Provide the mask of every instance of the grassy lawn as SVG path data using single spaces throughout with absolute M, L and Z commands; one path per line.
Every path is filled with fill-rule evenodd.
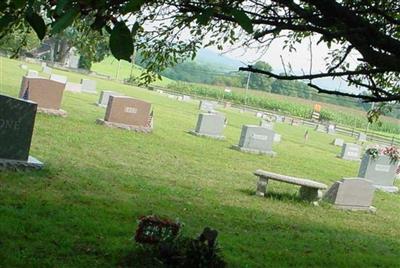
M 282 142 L 274 146 L 277 158 L 247 154 L 233 150 L 229 147 L 238 142 L 242 124 L 257 124 L 259 120 L 252 115 L 232 109 L 222 110 L 230 121 L 225 131 L 226 141 L 220 141 L 192 136 L 186 132 L 194 127 L 198 115 L 197 102 L 178 102 L 158 93 L 98 79 L 98 90 L 112 90 L 152 102 L 154 106 L 155 129 L 153 134 L 140 134 L 96 125 L 95 120 L 104 116 L 105 110 L 94 105 L 99 96 L 65 92 L 63 107 L 70 115 L 65 119 L 38 114 L 30 153 L 46 164 L 42 171 L 20 173 L 0 172 L 0 267 L 114 267 L 123 263 L 137 248 L 132 239 L 139 216 L 152 213 L 179 219 L 185 223 L 184 234 L 195 236 L 207 225 L 220 231 L 220 242 L 224 256 L 231 267 L 367 267 L 371 266 L 400 267 L 400 195 L 377 192 L 374 201 L 377 210 L 376 214 L 339 211 L 324 203 L 317 207 L 296 199 L 298 187 L 274 182 L 269 185 L 270 195 L 264 198 L 255 197 L 256 177 L 251 173 L 260 168 L 279 173 L 310 178 L 330 185 L 336 180 L 357 175 L 359 164 L 336 158 L 341 149 L 329 144 L 335 136 L 311 131 L 309 141 L 304 145 L 303 136 L 306 128 L 276 123 L 275 128 L 282 137 Z M 0 58 L 0 93 L 17 96 L 23 71 L 18 66 L 19 62 Z M 78 81 L 83 75 L 56 71 L 67 76 L 72 81 Z M 136 267 L 140 267 L 139 260 L 131 260 Z M 28 65 L 38 71 L 40 66 Z

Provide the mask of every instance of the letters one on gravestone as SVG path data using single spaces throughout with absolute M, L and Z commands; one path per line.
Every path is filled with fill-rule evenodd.
M 356 210 L 364 210 L 375 211 L 375 208 L 371 206 L 372 204 L 375 189 L 372 184 L 371 181 L 359 178 L 345 178 L 340 181 L 335 182 L 328 190 L 323 197 L 324 200 L 333 204 L 337 208 L 341 209 Z
M 225 117 L 221 114 L 202 113 L 200 114 L 199 114 L 197 123 L 196 127 L 194 131 L 191 131 L 191 133 L 200 136 L 205 136 L 218 139 L 224 139 L 223 132 L 225 125 Z
M 342 147 L 341 157 L 342 159 L 349 160 L 360 161 L 361 149 L 361 148 L 359 145 L 351 143 L 344 143 Z
M 83 92 L 95 94 L 97 93 L 96 86 L 96 81 L 87 79 L 83 79 L 81 80 L 82 90 Z
M 397 161 L 393 161 L 389 156 L 385 155 L 379 155 L 378 157 L 374 158 L 370 155 L 366 153 L 363 157 L 360 166 L 359 170 L 358 177 L 367 179 L 371 181 L 375 187 L 388 192 L 396 192 L 399 190 L 398 187 L 394 186 L 394 183 L 396 175 L 396 170 L 398 166 L 399 162 Z
M 274 141 L 275 131 L 263 127 L 252 125 L 243 125 L 241 135 L 238 146 L 234 146 L 238 149 L 242 151 L 247 152 L 265 154 L 270 155 L 275 157 L 276 153 L 272 151 L 272 146 Z
M 115 127 L 132 130 L 134 131 L 149 132 L 153 129 L 153 114 L 151 110 L 151 104 L 147 102 L 129 97 L 125 96 L 115 96 L 111 95 L 109 98 L 109 102 L 107 108 L 104 120 L 98 120 L 97 122 L 108 126 Z
M 30 100 L 36 102 L 38 105 L 38 111 L 51 114 L 65 116 L 67 112 L 61 110 L 61 106 L 65 84 L 54 81 L 48 79 L 40 78 L 33 78 L 23 77 L 20 90 L 19 97 L 26 100 Z
M 9 168 L 15 169 L 18 168 L 40 168 L 44 165 L 33 157 L 29 156 L 29 154 L 35 119 L 37 107 L 37 104 L 33 102 L 14 98 L 6 96 L 0 94 L 0 169 Z
M 110 91 L 101 91 L 100 97 L 98 102 L 98 106 L 105 107 L 108 105 L 110 96 L 121 96 L 122 94 L 116 92 Z

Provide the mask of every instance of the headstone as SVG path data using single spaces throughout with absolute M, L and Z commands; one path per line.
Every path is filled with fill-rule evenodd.
M 273 141 L 277 143 L 281 142 L 281 135 L 276 133 L 275 132 L 274 139 Z
M 28 66 L 24 64 L 20 64 L 20 68 L 24 70 L 28 70 Z
M 38 111 L 50 114 L 63 116 L 67 115 L 65 111 L 61 110 L 61 106 L 65 84 L 57 82 L 52 80 L 41 78 L 33 78 L 23 77 L 20 90 L 19 97 L 26 100 L 30 100 L 36 102 L 38 106 Z
M 39 73 L 37 71 L 33 70 L 29 69 L 31 70 L 28 70 L 26 76 L 29 77 L 35 78 L 39 77 Z
M 364 133 L 359 133 L 358 136 L 358 141 L 361 142 L 366 142 L 367 140 L 367 135 Z
M 321 132 L 327 132 L 327 127 L 326 126 L 322 124 L 318 124 L 315 129 L 316 131 Z
M 79 93 L 82 91 L 82 88 L 80 83 L 68 82 L 66 84 L 65 90 L 68 91 L 72 92 Z
M 335 138 L 333 142 L 333 145 L 337 146 L 342 147 L 344 143 L 344 140 L 339 138 Z
M 282 122 L 286 123 L 291 124 L 293 119 L 294 118 L 289 117 L 286 116 L 286 118 L 285 116 L 283 120 L 285 120 Z
M 110 95 L 104 120 L 98 120 L 97 122 L 108 126 L 122 128 L 132 130 L 134 131 L 149 132 L 153 129 L 153 117 L 151 109 L 151 104 L 147 102 L 129 97 L 125 96 L 116 96 Z
M 80 56 L 76 48 L 72 47 L 68 54 L 68 56 L 66 60 L 65 65 L 69 68 L 75 69 L 79 68 L 79 64 Z
M 200 102 L 199 109 L 206 112 L 214 112 L 216 108 L 218 103 L 214 101 L 201 100 Z
M 285 117 L 280 115 L 276 115 L 276 122 L 280 123 L 284 122 L 285 118 Z
M 191 97 L 186 95 L 183 95 L 182 97 L 183 99 L 181 100 L 186 101 L 190 101 L 191 99 Z
M 261 112 L 257 112 L 256 115 L 257 118 L 262 118 L 263 117 L 263 113 Z
M 260 126 L 263 127 L 267 128 L 268 129 L 273 130 L 273 123 L 271 122 L 269 122 L 265 120 L 261 120 L 260 122 Z
M 276 153 L 272 151 L 272 147 L 274 139 L 275 133 L 274 131 L 263 127 L 252 125 L 243 125 L 241 135 L 237 148 L 242 151 L 254 153 L 267 154 L 275 157 Z
M 46 62 L 41 62 L 41 66 L 42 68 L 47 66 Z
M 329 124 L 327 128 L 327 133 L 330 134 L 335 134 L 336 128 L 336 126 L 332 124 Z
M 225 117 L 221 114 L 201 113 L 198 117 L 197 125 L 195 130 L 190 133 L 201 136 L 205 136 L 218 139 L 224 139 L 223 132 L 225 125 Z
M 42 66 L 42 72 L 50 75 L 52 72 L 52 68 L 51 68 L 46 65 Z
M 295 119 L 293 118 L 291 122 L 291 125 L 294 126 L 299 126 L 301 123 L 301 121 L 297 119 Z
M 98 106 L 105 107 L 108 105 L 110 96 L 122 96 L 122 94 L 112 91 L 101 91 L 100 97 L 98 102 Z
M 179 101 L 183 101 L 183 96 L 177 96 L 177 100 Z
M 51 80 L 61 83 L 66 84 L 68 79 L 67 78 L 66 76 L 55 74 L 51 74 L 50 76 L 50 80 Z
M 82 88 L 82 92 L 88 93 L 97 94 L 96 85 L 96 81 L 87 79 L 83 79 L 81 80 Z
M 342 147 L 341 158 L 347 160 L 360 161 L 361 149 L 361 148 L 359 145 L 351 143 L 344 143 Z
M 374 212 L 375 208 L 371 206 L 372 204 L 375 189 L 372 184 L 371 181 L 359 178 L 345 178 L 340 181 L 335 182 L 328 190 L 323 197 L 324 200 L 333 204 L 337 208 L 341 209 L 354 210 L 365 210 Z
M 358 177 L 367 179 L 371 181 L 375 187 L 388 192 L 398 192 L 398 187 L 394 186 L 395 177 L 397 168 L 399 163 L 398 161 L 393 161 L 389 156 L 385 155 L 378 155 L 375 159 L 367 153 L 365 153 L 362 159 L 359 170 Z
M 0 169 L 40 168 L 44 165 L 36 159 L 29 156 L 29 154 L 35 119 L 37 108 L 37 104 L 33 102 L 0 95 Z

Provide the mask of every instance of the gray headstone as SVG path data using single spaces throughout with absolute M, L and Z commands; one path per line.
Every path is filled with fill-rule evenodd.
M 276 122 L 282 123 L 283 121 L 284 123 L 285 117 L 280 115 L 276 115 Z
M 332 185 L 324 195 L 323 199 L 328 202 L 334 204 L 337 208 L 353 210 L 374 210 L 371 206 L 372 204 L 375 189 L 370 181 L 364 179 L 358 178 L 345 178 L 340 181 L 338 181 Z
M 395 162 L 391 161 L 390 157 L 386 155 L 380 155 L 374 160 L 370 154 L 364 154 L 359 170 L 358 177 L 367 179 L 371 181 L 374 185 L 383 190 L 392 191 L 397 191 L 398 189 L 393 185 L 395 180 L 396 172 L 399 162 Z
M 181 100 L 186 101 L 190 101 L 191 99 L 191 97 L 186 95 L 183 95 L 182 97 L 183 99 Z
M 33 102 L 14 98 L 2 95 L 0 95 L 0 159 L 26 161 L 28 160 L 35 119 L 37 108 L 37 104 Z
M 333 145 L 337 146 L 342 147 L 344 143 L 344 140 L 339 138 L 335 138 L 333 142 Z
M 336 129 L 335 125 L 331 124 L 329 124 L 327 128 L 328 135 L 329 134 L 335 134 Z
M 200 100 L 200 104 L 199 109 L 206 112 L 214 112 L 217 106 L 217 102 L 213 101 L 202 100 L 201 102 Z
M 100 96 L 99 100 L 98 105 L 103 107 L 107 107 L 107 104 L 108 106 L 110 96 L 122 96 L 122 94 L 116 92 L 110 91 L 102 91 L 100 95 Z
M 208 136 L 218 138 L 223 138 L 223 132 L 225 125 L 225 118 L 223 115 L 219 114 L 202 113 L 200 114 L 199 114 L 197 123 L 195 131 L 196 134 Z
M 96 81 L 87 79 L 82 79 L 81 82 L 82 86 L 82 90 L 83 92 L 92 93 L 97 93 L 96 86 Z
M 362 142 L 366 142 L 367 140 L 367 135 L 364 133 L 359 133 L 358 137 L 358 141 Z
M 275 131 L 263 127 L 252 125 L 243 125 L 241 135 L 238 146 L 240 149 L 244 149 L 244 151 L 248 150 L 250 152 L 252 151 L 258 153 L 262 153 L 274 155 L 276 154 L 272 150 L 273 140 L 274 142 Z
M 65 84 L 66 84 L 68 79 L 67 78 L 66 76 L 55 74 L 51 74 L 50 76 L 50 80 L 51 80 Z
M 42 72 L 50 75 L 52 72 L 52 68 L 51 68 L 46 65 L 42 66 Z
M 342 147 L 341 158 L 347 160 L 351 160 L 360 161 L 361 151 L 361 146 L 351 143 L 344 143 Z
M 271 130 L 273 130 L 273 123 L 271 122 L 269 122 L 265 120 L 261 120 L 260 122 L 260 126 L 263 127 L 267 128 Z
M 39 77 L 39 73 L 37 71 L 33 70 L 28 70 L 26 75 L 27 77 L 31 77 L 35 78 Z

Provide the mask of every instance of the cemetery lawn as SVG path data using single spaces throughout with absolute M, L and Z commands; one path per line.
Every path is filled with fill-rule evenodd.
M 155 129 L 153 134 L 140 134 L 96 125 L 95 120 L 104 116 L 105 109 L 95 106 L 98 95 L 65 93 L 63 107 L 70 115 L 65 119 L 38 114 L 30 153 L 46 164 L 44 170 L 28 172 L 0 172 L 0 267 L 115 267 L 130 264 L 134 267 L 145 266 L 132 255 L 139 249 L 132 239 L 139 216 L 153 213 L 183 221 L 185 235 L 196 236 L 207 226 L 217 229 L 220 233 L 219 242 L 224 256 L 230 267 L 367 267 L 371 266 L 400 267 L 400 195 L 377 192 L 374 201 L 376 214 L 340 211 L 324 203 L 317 207 L 296 198 L 298 187 L 277 182 L 270 182 L 269 197 L 255 197 L 256 177 L 251 173 L 260 168 L 274 172 L 313 179 L 330 185 L 343 177 L 356 176 L 359 164 L 335 158 L 341 149 L 330 144 L 334 136 L 309 130 L 309 141 L 304 145 L 303 136 L 306 128 L 276 123 L 275 128 L 282 137 L 282 142 L 274 146 L 277 158 L 242 153 L 229 148 L 238 142 L 242 124 L 258 124 L 258 119 L 252 114 L 241 114 L 235 109 L 221 109 L 230 121 L 225 131 L 226 140 L 220 141 L 192 136 L 186 132 L 195 127 L 198 111 L 196 101 L 178 102 L 158 93 L 96 78 L 99 90 L 112 90 L 152 102 L 154 106 Z M 17 96 L 24 71 L 18 67 L 19 62 L 0 57 L 0 93 Z M 70 81 L 77 82 L 84 76 L 79 74 L 55 71 L 68 76 Z M 40 70 L 39 66 L 29 64 L 30 68 Z

